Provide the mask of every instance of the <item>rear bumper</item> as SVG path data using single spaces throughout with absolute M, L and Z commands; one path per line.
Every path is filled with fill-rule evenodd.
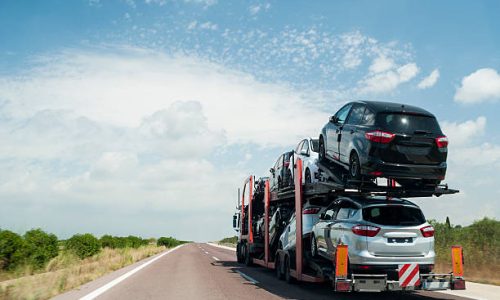
M 389 280 L 398 280 L 398 271 L 399 265 L 390 264 L 384 265 L 365 265 L 351 264 L 350 266 L 352 273 L 357 274 L 386 274 Z M 434 268 L 434 264 L 419 264 L 419 270 L 420 274 L 428 274 L 432 272 Z
M 358 252 L 353 251 L 349 253 L 349 259 L 351 264 L 358 265 L 356 264 L 363 265 L 378 266 L 391 265 L 395 265 L 412 263 L 416 263 L 420 265 L 433 265 L 435 260 L 435 252 L 432 250 L 430 251 L 424 256 L 399 257 L 395 256 L 375 256 L 371 254 L 366 250 L 363 250 Z
M 445 177 L 447 166 L 446 161 L 437 165 L 409 164 L 388 163 L 375 158 L 371 158 L 362 165 L 361 172 L 364 175 L 373 175 L 373 172 L 381 172 L 381 175 L 375 175 L 378 177 L 385 177 L 397 179 L 420 179 L 439 180 L 443 180 Z

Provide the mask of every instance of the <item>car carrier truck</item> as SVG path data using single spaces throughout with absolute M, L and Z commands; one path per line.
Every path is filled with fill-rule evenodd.
M 397 266 L 398 278 L 380 272 L 357 274 L 352 272 L 349 266 L 349 249 L 347 245 L 338 244 L 334 255 L 328 260 L 311 257 L 305 250 L 302 221 L 303 205 L 312 201 L 332 202 L 340 195 L 377 195 L 385 197 L 386 201 L 391 201 L 392 197 L 429 197 L 457 193 L 458 190 L 449 189 L 445 184 L 429 190 L 413 190 L 398 186 L 390 179 L 385 186 L 372 181 L 367 182 L 347 180 L 339 169 L 332 165 L 320 164 L 321 181 L 314 183 L 302 184 L 302 160 L 293 161 L 295 172 L 294 185 L 271 192 L 268 178 L 255 179 L 254 175 L 247 177 L 244 182 L 241 195 L 238 195 L 238 211 L 233 217 L 233 226 L 239 233 L 236 253 L 238 262 L 248 265 L 256 265 L 275 270 L 278 278 L 285 278 L 289 281 L 320 282 L 330 282 L 334 292 L 380 291 L 465 289 L 465 282 L 463 278 L 463 255 L 461 246 L 454 246 L 451 250 L 452 265 L 449 273 L 439 274 L 431 272 L 423 273 L 419 272 L 418 265 L 409 262 Z M 296 228 L 295 236 L 296 242 L 293 251 L 278 249 L 277 240 L 287 219 L 279 216 L 280 211 L 285 216 L 289 216 L 291 212 L 295 212 Z M 271 211 L 276 213 L 271 220 Z

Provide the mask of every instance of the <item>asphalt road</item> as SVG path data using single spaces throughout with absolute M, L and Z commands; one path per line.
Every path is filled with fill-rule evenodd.
M 78 290 L 62 295 L 57 299 L 78 299 L 100 288 L 100 293 L 96 299 L 253 299 L 278 299 L 282 298 L 305 299 L 467 299 L 451 295 L 430 292 L 388 293 L 361 293 L 335 294 L 329 284 L 296 283 L 291 285 L 276 279 L 274 271 L 259 267 L 247 267 L 236 262 L 234 251 L 205 244 L 187 244 L 172 252 L 155 259 L 150 259 L 149 264 L 114 285 L 109 283 L 141 265 L 141 263 L 109 275 L 97 281 L 86 285 Z

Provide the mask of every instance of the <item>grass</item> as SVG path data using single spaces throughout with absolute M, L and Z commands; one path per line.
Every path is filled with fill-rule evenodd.
M 230 247 L 236 247 L 237 241 L 238 241 L 238 237 L 236 236 L 231 237 L 225 238 L 217 242 L 217 244 Z
M 161 252 L 166 248 L 153 245 L 149 245 L 140 247 L 136 249 L 132 248 L 114 249 L 105 248 L 98 254 L 88 258 L 81 260 L 73 254 L 66 252 L 62 252 L 55 258 L 50 261 L 44 270 L 33 273 L 33 272 L 28 266 L 9 273 L 0 273 L 0 299 L 48 299 L 66 291 L 73 289 L 83 284 L 96 279 L 108 273 L 119 269 L 143 259 Z

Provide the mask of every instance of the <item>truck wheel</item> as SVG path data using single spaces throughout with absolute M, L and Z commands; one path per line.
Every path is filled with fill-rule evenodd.
M 245 248 L 244 255 L 244 262 L 246 266 L 252 266 L 253 261 L 250 254 L 250 247 L 247 245 L 245 245 L 244 250 Z
M 236 254 L 237 258 L 237 262 L 239 263 L 243 263 L 244 260 L 243 260 L 241 248 L 241 243 L 238 243 L 237 246 L 237 252 Z
M 275 266 L 276 275 L 277 279 L 282 280 L 283 280 L 283 278 L 282 267 L 279 253 L 276 253 Z
M 285 270 L 284 269 L 285 275 L 285 281 L 290 284 L 293 283 L 293 277 L 291 275 L 290 259 L 289 256 L 286 256 L 285 261 L 283 262 L 285 262 L 284 266 Z

